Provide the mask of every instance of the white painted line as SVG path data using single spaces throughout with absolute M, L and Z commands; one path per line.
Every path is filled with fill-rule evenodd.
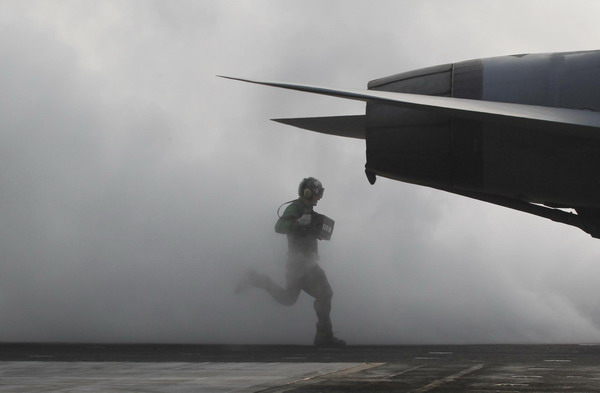
M 321 378 L 326 377 L 333 377 L 344 376 L 372 368 L 378 367 L 386 363 L 364 363 L 331 372 L 318 375 L 313 375 L 295 380 L 290 381 L 284 384 L 271 386 L 267 386 L 262 389 L 256 390 L 251 390 L 252 393 L 268 392 L 271 393 L 283 393 L 291 390 L 295 390 L 301 386 L 312 385 L 310 384 L 318 383 Z M 250 392 L 250 390 L 241 390 L 240 393 L 243 392 Z M 258 388 L 256 386 L 251 388 L 252 389 Z
M 383 378 L 387 379 L 391 379 L 407 373 L 421 368 L 425 366 L 426 365 L 418 365 L 420 366 L 413 367 L 394 374 L 387 375 Z
M 420 388 L 414 390 L 411 392 L 417 393 L 421 393 L 425 392 L 430 391 L 442 385 L 453 381 L 473 372 L 477 371 L 483 368 L 483 364 L 478 364 L 454 374 L 447 377 L 436 380 Z
M 496 386 L 505 387 L 528 387 L 529 385 L 530 384 L 520 383 L 498 383 L 494 385 Z

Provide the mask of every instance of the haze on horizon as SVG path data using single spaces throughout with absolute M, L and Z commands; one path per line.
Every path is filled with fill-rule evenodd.
M 569 343 L 600 342 L 600 301 L 596 295 L 600 272 L 600 241 L 577 229 L 518 212 L 426 188 L 383 179 L 369 186 L 364 174 L 364 142 L 311 133 L 269 121 L 274 118 L 364 113 L 364 104 L 238 83 L 214 77 L 218 74 L 349 88 L 364 88 L 369 80 L 423 67 L 477 58 L 512 54 L 597 49 L 599 3 L 592 1 L 491 0 L 423 1 L 215 1 L 4 1 L 0 5 L 0 45 L 4 60 L 0 64 L 0 308 L 0 341 L 248 343 L 310 344 L 315 322 L 311 299 L 304 294 L 293 308 L 280 307 L 258 291 L 235 297 L 234 284 L 248 266 L 259 268 L 283 282 L 286 239 L 273 231 L 278 205 L 295 197 L 299 181 L 308 175 L 320 179 L 327 190 L 317 209 L 337 221 L 332 241 L 320 244 L 321 262 L 334 289 L 333 314 L 336 332 L 351 344 Z

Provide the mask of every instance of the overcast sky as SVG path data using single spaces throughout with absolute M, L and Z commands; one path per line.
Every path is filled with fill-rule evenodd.
M 327 191 L 317 210 L 337 220 L 334 237 L 320 245 L 321 261 L 335 292 L 332 313 L 336 334 L 353 344 L 600 342 L 600 241 L 575 228 L 439 191 L 380 178 L 372 187 L 364 177 L 365 142 L 312 133 L 270 122 L 270 118 L 364 113 L 364 104 L 217 79 L 215 74 L 362 89 L 369 80 L 423 67 L 485 57 L 524 53 L 598 49 L 600 3 L 596 1 L 469 0 L 369 1 L 347 0 L 183 1 L 54 1 L 2 0 L 0 6 L 0 341 L 259 343 L 310 344 L 316 323 L 311 299 L 304 293 L 295 307 L 280 306 L 258 290 L 236 297 L 232 288 L 245 269 L 253 265 L 283 283 L 287 240 L 273 231 L 277 206 L 294 197 L 301 178 L 312 175 L 322 181 Z

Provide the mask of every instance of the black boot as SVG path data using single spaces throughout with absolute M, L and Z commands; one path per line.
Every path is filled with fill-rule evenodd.
M 314 340 L 314 346 L 331 347 L 338 347 L 347 345 L 345 341 L 334 336 L 332 329 L 331 323 L 326 324 L 322 323 L 317 323 L 317 331 Z

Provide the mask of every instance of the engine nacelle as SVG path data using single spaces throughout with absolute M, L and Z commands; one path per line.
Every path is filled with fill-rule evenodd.
M 568 207 L 595 207 L 600 199 L 600 184 L 595 173 L 590 173 L 589 168 L 600 168 L 600 141 L 573 137 L 567 146 L 562 138 L 552 132 L 503 126 L 495 123 L 468 120 L 373 102 L 368 102 L 366 112 L 367 172 L 407 182 L 429 186 L 455 192 L 475 192 L 506 197 L 553 206 Z M 368 89 L 523 104 L 600 111 L 600 51 L 589 51 L 500 57 L 462 62 L 421 69 L 371 81 Z

